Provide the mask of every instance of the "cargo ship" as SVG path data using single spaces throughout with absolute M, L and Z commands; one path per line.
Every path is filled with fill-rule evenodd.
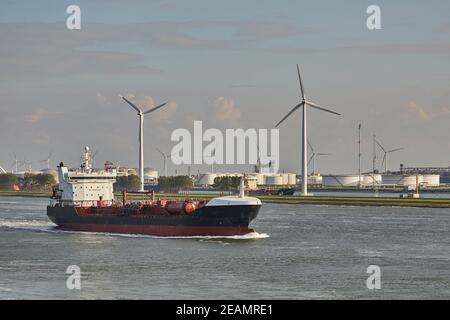
M 175 200 L 156 198 L 154 193 L 146 193 L 144 200 L 128 201 L 128 191 L 123 191 L 121 201 L 117 201 L 114 197 L 113 186 L 116 180 L 117 173 L 115 168 L 93 169 L 91 155 L 87 146 L 83 152 L 81 168 L 69 170 L 62 162 L 58 167 L 59 186 L 54 191 L 51 201 L 47 208 L 47 214 L 50 220 L 63 230 L 131 234 L 138 234 L 167 237 L 200 236 L 225 236 L 244 235 L 256 231 L 248 225 L 258 216 L 261 205 L 261 201 L 257 198 L 245 196 L 245 190 L 244 177 L 241 181 L 238 195 L 219 197 L 207 200 L 201 200 L 187 199 Z

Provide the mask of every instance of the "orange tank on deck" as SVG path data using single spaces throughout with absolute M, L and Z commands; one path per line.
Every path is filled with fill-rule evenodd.
M 191 202 L 185 201 L 184 202 L 178 201 L 167 201 L 165 208 L 168 212 L 172 214 L 187 213 L 193 213 L 195 210 L 195 204 Z

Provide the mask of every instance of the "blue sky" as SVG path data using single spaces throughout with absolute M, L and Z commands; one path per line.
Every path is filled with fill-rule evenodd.
M 77 166 L 81 147 L 87 145 L 98 152 L 98 161 L 110 160 L 132 166 L 137 166 L 136 117 L 118 98 L 117 94 L 132 95 L 136 101 L 145 105 L 170 100 L 169 108 L 145 120 L 146 165 L 162 169 L 162 160 L 153 148 L 171 149 L 170 132 L 181 127 L 192 129 L 192 120 L 203 120 L 205 126 L 224 128 L 238 125 L 242 127 L 270 128 L 297 103 L 299 95 L 295 64 L 300 63 L 306 92 L 312 100 L 341 112 L 343 116 L 339 118 L 313 111 L 309 113 L 309 136 L 317 150 L 334 154 L 317 162 L 322 173 L 355 172 L 357 163 L 356 152 L 357 123 L 363 124 L 363 170 L 371 169 L 371 136 L 374 131 L 387 148 L 404 147 L 403 151 L 390 155 L 391 170 L 401 164 L 450 166 L 449 122 L 450 118 L 450 3 L 445 1 L 179 1 L 3 1 L 0 16 L 0 134 L 0 165 L 9 168 L 13 161 L 13 153 L 35 163 L 34 168 L 43 167 L 39 162 L 53 152 L 53 163 L 63 160 Z M 297 172 L 299 167 L 299 113 L 281 126 L 281 169 Z M 82 14 L 82 30 L 71 31 L 65 28 L 66 9 L 69 4 L 79 4 Z M 382 30 L 370 31 L 366 28 L 366 9 L 371 3 L 381 6 Z M 191 170 L 208 170 L 206 165 Z

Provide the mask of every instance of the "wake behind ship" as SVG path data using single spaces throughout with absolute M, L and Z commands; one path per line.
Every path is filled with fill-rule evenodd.
M 134 234 L 142 234 L 158 236 L 223 236 L 242 235 L 254 232 L 254 229 L 249 227 L 250 222 L 257 217 L 261 204 L 260 199 L 244 196 L 244 183 L 242 178 L 239 196 L 230 196 L 214 198 L 210 200 L 169 200 L 150 198 L 146 200 L 131 202 L 127 200 L 127 193 L 124 191 L 122 201 L 115 201 L 113 189 L 117 174 L 116 169 L 94 170 L 91 164 L 91 156 L 87 146 L 83 155 L 83 162 L 80 168 L 76 170 L 70 170 L 61 163 L 58 168 L 59 187 L 53 198 L 52 202 L 47 208 L 47 215 L 58 227 L 64 230 Z

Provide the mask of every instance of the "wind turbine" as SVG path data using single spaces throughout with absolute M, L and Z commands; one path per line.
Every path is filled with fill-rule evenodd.
M 47 165 L 47 169 L 49 170 L 51 165 L 50 164 L 51 159 L 52 155 L 52 152 L 49 152 L 49 154 L 47 158 L 48 159 L 41 160 L 37 162 L 42 163 L 44 163 L 44 161 Z
M 164 176 L 168 177 L 167 176 L 167 165 L 166 160 L 171 157 L 171 154 L 167 155 L 160 150 L 161 149 L 156 148 L 157 151 L 163 156 L 164 164 Z
M 307 189 L 307 144 L 306 111 L 307 107 L 311 107 L 320 110 L 328 112 L 333 114 L 340 115 L 339 113 L 329 110 L 325 108 L 306 99 L 302 83 L 298 63 L 297 67 L 299 82 L 301 98 L 301 102 L 294 107 L 285 117 L 280 120 L 276 126 L 277 127 L 287 118 L 294 112 L 301 107 L 303 107 L 302 120 L 302 196 L 308 196 Z
M 167 102 L 159 105 L 155 107 L 151 108 L 144 112 L 141 109 L 131 102 L 126 98 L 120 95 L 119 95 L 122 99 L 134 109 L 137 111 L 139 118 L 139 170 L 140 186 L 139 191 L 144 191 L 144 160 L 143 143 L 144 145 L 143 138 L 143 127 L 144 115 L 153 112 L 167 104 Z
M 308 139 L 307 143 L 308 142 L 309 147 L 311 150 L 312 154 L 309 160 L 308 161 L 308 165 L 312 160 L 313 164 L 313 169 L 312 174 L 316 174 L 316 158 L 317 156 L 332 155 L 329 153 L 316 153 L 313 148 Z
M 31 172 L 32 170 L 32 166 L 31 168 L 32 162 L 27 161 L 25 157 L 24 156 L 24 160 L 22 161 L 17 162 L 23 167 L 24 172 L 26 172 L 28 169 L 28 172 Z
M 382 162 L 381 166 L 382 168 L 384 163 L 384 168 L 385 168 L 384 172 L 387 173 L 387 155 L 390 153 L 396 152 L 397 151 L 405 149 L 403 148 L 398 148 L 389 150 L 385 150 L 385 148 L 376 140 L 375 140 L 377 145 L 381 148 L 384 153 L 383 159 Z
M 13 164 L 10 166 L 10 170 L 14 173 L 17 173 L 18 171 L 18 163 L 17 156 L 15 152 L 13 152 L 14 160 Z

